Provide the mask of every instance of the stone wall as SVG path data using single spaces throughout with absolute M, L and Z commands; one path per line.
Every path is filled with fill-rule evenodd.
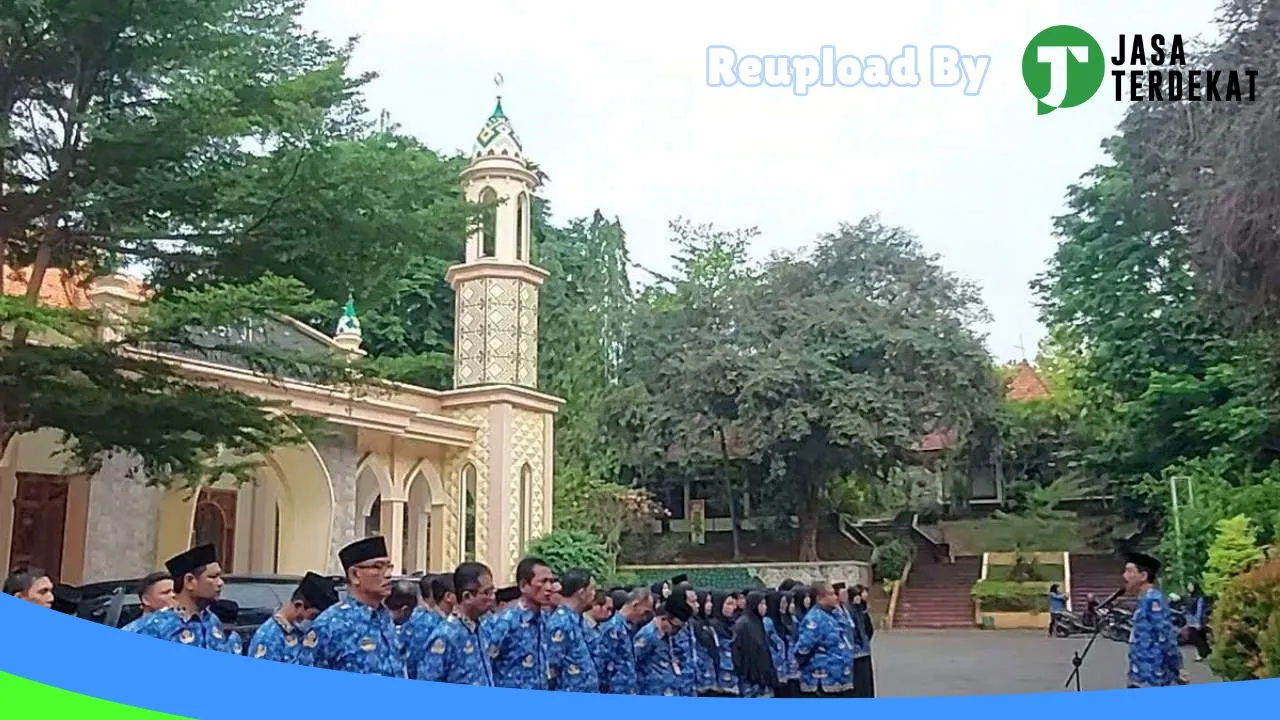
M 136 460 L 126 455 L 112 455 L 89 482 L 90 495 L 85 546 L 84 582 L 133 578 L 156 570 L 157 534 L 157 521 L 163 490 L 147 487 Z M 135 477 L 128 476 L 133 470 Z
M 359 538 L 363 527 L 357 527 L 357 522 L 361 519 L 356 500 L 357 470 L 359 462 L 359 453 L 357 432 L 354 428 L 331 426 L 330 432 L 315 442 L 315 447 L 329 475 L 332 486 L 334 504 L 333 523 L 331 535 L 330 572 L 341 573 L 337 555 L 339 549 Z

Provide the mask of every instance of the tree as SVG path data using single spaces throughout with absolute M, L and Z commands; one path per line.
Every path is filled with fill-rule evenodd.
M 26 296 L 0 300 L 0 379 L 0 448 L 19 433 L 42 427 L 60 428 L 73 438 L 73 450 L 89 468 L 109 450 L 137 454 L 151 483 L 197 483 L 214 474 L 246 472 L 250 459 L 211 470 L 208 463 L 216 448 L 243 459 L 298 437 L 298 421 L 248 396 L 188 382 L 163 363 L 127 348 L 196 346 L 244 356 L 257 370 L 270 371 L 309 366 L 311 375 L 345 376 L 332 357 L 300 358 L 227 344 L 211 347 L 203 330 L 255 322 L 281 313 L 306 315 L 326 312 L 299 283 L 267 276 L 239 286 L 222 285 L 159 296 L 138 318 L 120 319 L 38 306 L 39 290 L 50 272 L 78 282 L 125 263 L 161 262 L 176 253 L 172 231 L 187 218 L 209 215 L 223 188 L 259 171 L 260 152 L 303 152 L 312 139 L 333 128 L 352 125 L 362 109 L 353 94 L 364 79 L 346 77 L 347 52 L 297 28 L 301 0 L 134 0 L 126 4 L 87 0 L 8 3 L 0 18 L 0 266 L 26 268 Z M 187 240 L 244 233 L 265 220 L 272 208 L 269 195 L 220 212 L 218 224 L 199 227 Z
M 1216 524 L 1216 537 L 1209 547 L 1206 567 L 1203 580 L 1203 590 L 1211 597 L 1217 597 L 1225 590 L 1234 577 L 1246 571 L 1265 556 L 1258 546 L 1256 529 L 1246 515 L 1237 515 L 1220 521 Z
M 744 357 L 737 336 L 742 319 L 742 304 L 754 279 L 746 250 L 758 233 L 755 229 L 720 230 L 709 224 L 697 225 L 680 218 L 669 225 L 676 248 L 674 273 L 646 290 L 638 304 L 627 359 L 627 376 L 635 385 L 618 399 L 630 405 L 618 408 L 625 435 L 631 439 L 631 466 L 668 466 L 681 481 L 711 468 L 729 509 L 734 557 L 741 557 L 739 505 L 741 495 L 748 489 L 747 475 L 741 469 L 743 454 L 738 442 L 738 401 Z
M 831 492 L 837 479 L 850 473 L 883 481 L 908 460 L 915 445 L 927 433 L 948 427 L 963 435 L 973 426 L 972 409 L 992 399 L 996 390 L 990 360 L 972 325 L 986 315 L 973 286 L 943 271 L 906 230 L 884 226 L 874 216 L 823 237 L 808 255 L 778 255 L 768 262 L 756 283 L 744 288 L 737 315 L 739 346 L 745 349 L 738 409 L 747 445 L 770 474 L 771 486 L 800 519 L 800 560 L 817 560 L 817 537 L 822 519 L 833 507 Z
M 1141 171 L 1176 194 L 1197 265 L 1205 271 L 1207 283 L 1221 295 L 1214 298 L 1219 308 L 1245 327 L 1257 325 L 1274 328 L 1280 317 L 1275 310 L 1280 296 L 1280 249 L 1274 229 L 1280 221 L 1280 192 L 1277 188 L 1280 132 L 1280 100 L 1263 90 L 1264 78 L 1258 77 L 1256 97 L 1242 103 L 1137 103 L 1121 124 L 1126 140 L 1145 160 Z M 1280 5 L 1273 0 L 1222 0 L 1217 16 L 1219 38 L 1211 45 L 1189 48 L 1188 65 L 1225 69 L 1268 68 L 1280 61 L 1280 46 L 1274 41 L 1280 31 Z

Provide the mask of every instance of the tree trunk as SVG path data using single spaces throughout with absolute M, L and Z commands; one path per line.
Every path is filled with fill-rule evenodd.
M 729 470 L 730 460 L 725 433 L 723 427 L 716 427 L 721 451 L 721 460 L 719 472 L 728 503 L 731 522 L 731 535 L 733 559 L 740 560 L 742 556 L 739 524 L 738 509 L 735 490 L 731 481 Z
M 815 562 L 820 560 L 818 552 L 818 538 L 822 516 L 816 498 L 807 497 L 798 509 L 799 543 L 798 561 L 803 562 Z

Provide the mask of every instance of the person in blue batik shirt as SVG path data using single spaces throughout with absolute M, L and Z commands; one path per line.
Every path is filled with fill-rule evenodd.
M 261 625 L 251 638 L 248 653 L 251 657 L 296 665 L 309 666 L 313 664 L 312 653 L 319 639 L 311 624 L 323 612 L 337 603 L 339 599 L 332 579 L 308 571 L 293 593 L 289 602 L 278 608 L 271 618 Z
M 1186 616 L 1189 639 L 1196 649 L 1196 662 L 1203 662 L 1211 653 L 1211 649 L 1208 639 L 1208 602 L 1199 585 L 1195 583 L 1188 583 L 1187 612 Z
M 616 611 L 610 619 L 600 625 L 599 632 L 600 637 L 595 653 L 597 672 L 600 677 L 601 689 L 603 693 L 635 695 L 638 691 L 633 633 L 629 627 L 647 615 L 649 600 L 652 596 L 647 586 L 630 591 L 616 590 L 611 595 Z
M 731 646 L 731 659 L 733 670 L 738 681 L 740 696 L 747 698 L 773 697 L 778 680 L 778 673 L 773 660 L 774 648 L 769 636 L 767 595 L 765 591 L 755 590 L 746 594 L 742 612 L 734 625 Z
M 816 581 L 811 588 L 814 603 L 801 620 L 795 651 L 800 671 L 800 690 L 803 695 L 813 697 L 850 697 L 853 689 L 852 675 L 853 653 L 848 637 L 846 626 L 839 612 L 839 597 L 830 583 Z
M 735 673 L 731 646 L 733 637 L 733 625 L 737 607 L 733 594 L 720 591 L 712 591 L 710 595 L 711 607 L 707 627 L 712 631 L 716 644 L 716 653 L 712 658 L 715 669 L 714 683 L 707 695 L 736 697 L 740 695 L 738 677 Z
M 859 584 L 854 586 L 850 594 L 850 610 L 855 632 L 853 671 L 854 697 L 871 698 L 875 697 L 874 673 L 871 657 L 871 644 L 874 633 L 873 623 L 868 605 L 869 589 Z
M 237 603 L 229 600 L 220 598 L 210 605 L 210 610 L 218 619 L 222 625 L 226 640 L 226 651 L 238 655 L 243 654 L 243 640 L 240 634 L 233 629 L 238 619 L 239 607 Z
M 1055 583 L 1050 586 L 1048 593 L 1049 624 L 1048 635 L 1053 637 L 1056 626 L 1060 621 L 1061 615 L 1067 610 L 1067 598 L 1061 591 L 1058 584 Z
M 613 604 L 611 595 L 598 587 L 588 610 L 583 614 L 585 631 L 588 647 L 594 660 L 596 658 L 601 637 L 601 626 L 613 616 Z M 597 674 L 600 669 L 597 662 Z
M 495 682 L 497 686 L 517 689 L 544 690 L 548 688 L 548 669 L 546 651 L 549 636 L 546 632 L 547 617 L 551 608 L 556 582 L 548 563 L 535 558 L 524 558 L 517 566 L 516 577 L 521 596 L 512 606 L 498 613 L 486 628 Z
M 425 576 L 420 582 L 420 588 L 424 601 L 423 605 L 415 609 L 409 619 L 401 628 L 401 635 L 406 657 L 407 672 L 410 679 L 414 679 L 428 647 L 427 640 L 438 626 L 451 614 L 457 602 L 452 575 L 436 574 Z M 486 608 L 485 613 L 489 612 L 493 605 L 491 601 Z M 424 602 L 429 598 L 430 604 Z
M 1137 604 L 1133 616 L 1128 655 L 1129 661 L 1128 688 L 1137 688 L 1169 686 L 1185 682 L 1177 635 L 1171 619 L 1168 603 L 1162 591 L 1155 585 L 1161 564 L 1153 557 L 1140 553 L 1132 553 L 1125 564 L 1123 579 L 1127 592 L 1137 597 Z
M 213 545 L 202 545 L 188 550 L 166 561 L 166 569 L 175 580 L 174 607 L 156 611 L 144 617 L 132 631 L 138 634 L 153 637 L 190 646 L 225 652 L 232 651 L 220 621 L 210 608 L 220 595 L 223 586 L 222 571 Z
M 555 597 L 556 606 L 547 617 L 546 632 L 548 640 L 547 658 L 550 689 L 559 691 L 599 693 L 599 679 L 587 640 L 583 614 L 595 597 L 595 585 L 591 575 L 587 570 L 574 569 L 567 572 L 559 581 L 560 588 Z
M 637 633 L 633 643 L 636 663 L 638 692 L 643 695 L 674 696 L 692 696 L 691 685 L 682 679 L 682 674 L 688 671 L 683 665 L 676 639 L 694 612 L 683 595 L 672 594 L 659 608 L 654 619 Z
M 456 592 L 457 602 L 451 613 L 439 622 L 425 640 L 427 649 L 413 675 L 417 680 L 479 686 L 494 686 L 494 677 L 488 650 L 488 642 L 481 621 L 484 616 L 492 610 L 495 602 L 495 589 L 490 569 L 482 563 L 467 562 L 458 566 L 448 584 Z
M 375 536 L 354 542 L 340 550 L 339 559 L 346 575 L 347 598 L 321 613 L 312 626 L 318 638 L 313 653 L 315 667 L 363 674 L 405 678 L 406 674 L 396 626 L 389 611 L 383 604 L 391 589 L 392 567 L 384 538 Z
M 142 614 L 136 619 L 125 625 L 122 629 L 128 632 L 135 632 L 138 624 L 148 615 L 159 610 L 172 607 L 174 595 L 174 583 L 172 577 L 166 572 L 155 572 L 146 576 L 140 582 L 137 590 Z

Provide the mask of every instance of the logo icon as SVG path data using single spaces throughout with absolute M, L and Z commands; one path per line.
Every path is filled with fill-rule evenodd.
M 1100 88 L 1106 73 L 1106 59 L 1099 44 L 1090 34 L 1079 28 L 1060 24 L 1041 31 L 1029 42 L 1022 59 L 1022 72 L 1025 84 L 1037 101 L 1038 114 L 1043 115 L 1058 109 L 1076 107 L 1091 99 Z

